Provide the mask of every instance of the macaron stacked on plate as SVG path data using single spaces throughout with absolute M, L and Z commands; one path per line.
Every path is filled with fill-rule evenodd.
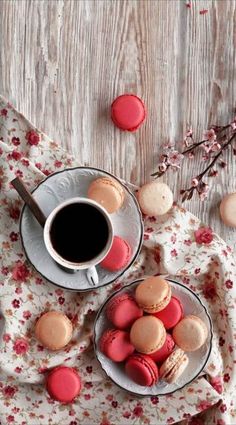
M 170 393 L 190 382 L 201 372 L 210 354 L 212 333 L 210 319 L 206 309 L 198 297 L 187 288 L 179 283 L 164 278 L 160 276 L 155 276 L 142 280 L 136 281 L 109 298 L 100 309 L 95 322 L 95 352 L 104 370 L 118 385 L 136 394 L 153 395 Z

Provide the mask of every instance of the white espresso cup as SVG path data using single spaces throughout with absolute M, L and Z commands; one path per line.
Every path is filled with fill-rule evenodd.
M 103 260 L 109 251 L 111 247 L 113 239 L 113 226 L 109 215 L 105 209 L 95 201 L 81 197 L 76 197 L 65 201 L 57 206 L 50 214 L 47 218 L 44 228 L 44 240 L 47 250 L 50 255 L 59 265 L 68 270 L 75 271 L 87 269 L 87 278 L 92 285 L 98 284 L 98 275 L 95 266 Z

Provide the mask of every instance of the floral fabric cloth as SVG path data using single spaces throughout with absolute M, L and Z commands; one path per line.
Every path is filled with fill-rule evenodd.
M 143 249 L 137 264 L 123 276 L 121 280 L 101 290 L 95 290 L 85 294 L 66 291 L 50 284 L 37 273 L 26 260 L 19 237 L 19 217 L 22 203 L 10 182 L 16 176 L 22 176 L 30 189 L 55 170 L 78 165 L 77 161 L 36 128 L 4 99 L 0 98 L 0 309 L 0 424 L 35 425 L 93 425 L 170 424 L 176 422 L 195 425 L 208 424 L 225 425 L 236 424 L 235 396 L 236 392 L 235 355 L 236 321 L 235 309 L 236 299 L 236 268 L 231 249 L 215 234 L 200 223 L 198 219 L 182 208 L 175 206 L 164 218 L 144 217 L 145 231 Z M 94 356 L 92 342 L 92 329 L 96 311 L 109 293 L 138 277 L 157 273 L 169 274 L 196 292 L 208 306 L 214 327 L 213 350 L 203 375 L 180 391 L 168 396 L 146 398 L 136 397 L 122 390 L 107 379 Z M 54 309 L 65 312 L 72 321 L 74 328 L 73 340 L 66 349 L 56 353 L 49 352 L 36 341 L 34 335 L 34 323 L 43 311 Z M 52 400 L 46 392 L 44 383 L 47 370 L 61 364 L 77 367 L 84 386 L 78 399 L 72 405 L 64 405 Z

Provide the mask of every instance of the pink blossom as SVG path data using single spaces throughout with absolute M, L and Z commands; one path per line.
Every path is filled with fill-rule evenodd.
M 139 417 L 141 417 L 143 413 L 143 408 L 140 406 L 136 406 L 133 410 L 133 412 L 134 416 Z
M 180 167 L 181 162 L 184 157 L 185 156 L 181 154 L 176 150 L 172 150 L 168 155 L 168 163 L 171 167 L 178 168 Z
M 229 382 L 230 380 L 230 376 L 227 372 L 226 374 L 224 374 L 223 378 L 224 382 Z
M 6 333 L 4 334 L 3 335 L 3 341 L 7 343 L 8 342 L 12 339 L 11 338 L 10 334 Z
M 57 160 L 55 160 L 54 165 L 56 168 L 59 168 L 63 165 L 61 161 Z
M 227 408 L 226 404 L 222 403 L 220 406 L 220 410 L 223 414 L 227 409 Z
M 28 311 L 24 311 L 23 314 L 23 318 L 27 320 L 28 319 L 31 317 L 31 312 L 27 310 Z
M 28 351 L 29 347 L 28 341 L 24 338 L 19 338 L 17 339 L 16 339 L 13 346 L 13 350 L 15 351 L 17 355 L 23 355 Z
M 8 113 L 7 109 L 3 108 L 5 109 L 1 109 L 0 111 L 0 115 L 2 116 L 5 116 L 6 117 Z
M 20 300 L 14 299 L 12 302 L 13 307 L 15 308 L 19 308 L 20 306 Z
M 232 289 L 233 287 L 233 281 L 228 279 L 225 283 L 225 285 L 227 288 L 228 289 Z
M 189 246 L 193 243 L 192 242 L 189 238 L 188 240 L 184 240 L 184 244 L 188 246 Z
M 208 11 L 207 9 L 203 9 L 199 11 L 200 16 L 201 15 L 204 15 L 209 12 Z
M 191 184 L 193 187 L 197 187 L 199 183 L 199 180 L 197 178 L 193 178 Z
M 16 242 L 17 241 L 19 236 L 18 233 L 12 232 L 10 234 L 10 239 L 12 242 Z
M 21 161 L 24 166 L 28 167 L 29 165 L 29 160 L 24 158 L 21 160 Z
M 13 137 L 12 139 L 12 143 L 15 147 L 16 146 L 20 145 L 20 139 L 17 137 Z
M 20 374 L 22 370 L 22 368 L 20 367 L 16 367 L 15 370 L 16 373 Z
M 214 130 L 215 129 L 209 129 L 211 130 L 206 130 L 203 135 L 204 140 L 213 141 L 217 140 L 216 139 L 216 134 Z
M 156 396 L 151 396 L 151 400 L 152 404 L 156 405 L 157 404 L 159 403 L 159 398 Z
M 17 388 L 9 385 L 7 386 L 5 386 L 2 390 L 2 394 L 3 392 L 4 397 L 10 398 L 14 397 L 15 394 L 17 390 Z
M 126 410 L 123 414 L 123 417 L 127 419 L 129 419 L 131 415 L 131 413 L 127 411 Z
M 15 281 L 22 282 L 26 281 L 26 280 L 29 276 L 30 272 L 28 268 L 27 268 L 25 264 L 20 261 L 18 261 L 14 267 L 12 273 L 12 277 Z
M 65 298 L 60 296 L 58 300 L 59 304 L 62 305 L 64 304 L 65 300 Z
M 14 160 L 19 161 L 17 160 L 21 159 L 22 155 L 19 151 L 15 150 L 13 150 L 11 154 L 11 156 Z
M 30 145 L 36 145 L 34 146 L 38 145 L 38 144 L 40 140 L 40 135 L 36 132 L 34 130 L 30 130 L 29 133 L 28 131 L 25 137 Z
M 15 421 L 15 417 L 12 415 L 8 415 L 7 418 L 6 417 L 8 423 L 14 423 Z
M 171 256 L 173 257 L 177 257 L 178 255 L 176 249 L 172 249 L 174 250 L 171 250 Z
M 194 231 L 195 241 L 199 244 L 209 244 L 212 242 L 213 238 L 213 232 L 211 228 L 207 227 L 200 227 L 198 230 Z

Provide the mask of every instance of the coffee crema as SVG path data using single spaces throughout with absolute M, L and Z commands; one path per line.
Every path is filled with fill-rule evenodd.
M 109 235 L 109 230 L 107 221 L 103 214 L 94 206 L 84 203 L 75 203 L 67 205 L 57 212 L 52 222 L 50 230 L 50 237 L 53 248 L 62 258 L 70 262 L 77 263 L 82 263 L 89 262 L 100 254 L 106 246 Z

